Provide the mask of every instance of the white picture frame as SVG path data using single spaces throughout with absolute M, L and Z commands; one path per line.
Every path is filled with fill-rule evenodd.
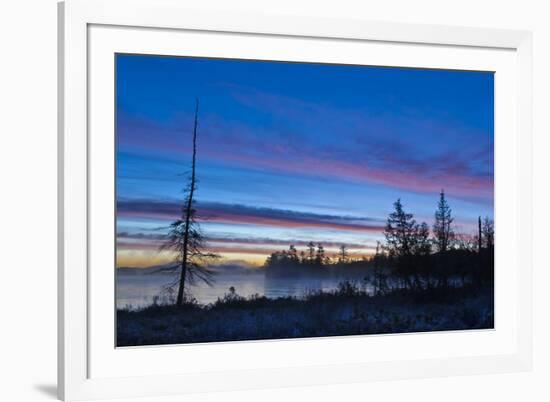
M 59 238 L 58 396 L 63 400 L 156 396 L 184 393 L 365 381 L 530 370 L 532 358 L 531 313 L 532 203 L 531 134 L 532 38 L 530 32 L 474 28 L 450 27 L 353 20 L 327 20 L 296 16 L 237 14 L 190 9 L 178 0 L 70 0 L 59 4 Z M 96 251 L 90 251 L 90 242 L 102 225 L 90 221 L 90 212 L 101 199 L 95 190 L 91 192 L 92 175 L 101 174 L 95 160 L 108 160 L 108 151 L 91 152 L 100 140 L 112 143 L 108 125 L 112 127 L 113 109 L 101 94 L 112 92 L 109 73 L 100 73 L 102 55 L 123 50 L 175 53 L 181 36 L 202 34 L 252 39 L 248 45 L 244 42 L 227 47 L 228 51 L 251 52 L 259 47 L 253 43 L 260 41 L 267 52 L 281 40 L 321 42 L 335 50 L 342 46 L 371 46 L 384 65 L 398 65 L 399 59 L 392 58 L 399 46 L 399 57 L 413 57 L 407 64 L 419 67 L 494 69 L 501 72 L 502 94 L 510 95 L 505 103 L 496 98 L 497 109 L 496 130 L 501 138 L 496 154 L 496 214 L 509 215 L 509 223 L 496 228 L 508 234 L 497 250 L 497 271 L 506 265 L 497 293 L 509 313 L 492 333 L 480 332 L 470 335 L 464 333 L 424 334 L 369 337 L 338 337 L 320 340 L 262 341 L 213 344 L 209 346 L 181 346 L 123 350 L 123 355 L 111 345 L 113 321 L 103 313 L 111 301 L 100 303 L 94 294 L 112 290 L 113 285 L 90 269 L 96 258 Z M 365 339 L 379 349 L 414 350 L 414 354 L 364 358 L 361 354 L 346 359 L 331 353 L 344 348 L 367 348 Z M 163 370 L 145 371 L 135 367 L 138 360 L 155 368 L 175 353 L 203 362 L 197 370 L 186 370 L 167 365 Z M 227 368 L 215 356 L 240 357 L 237 367 Z M 446 57 L 439 65 L 429 53 L 433 51 Z M 436 353 L 437 348 L 448 349 L 449 343 L 454 345 L 453 353 Z M 473 51 L 478 59 L 476 63 L 461 55 Z M 318 348 L 328 351 L 323 359 L 315 357 Z M 163 35 L 163 48 L 157 48 L 159 35 Z M 430 354 L 425 345 L 433 345 Z M 520 268 L 517 254 L 522 256 Z M 317 57 L 312 53 L 303 57 Z

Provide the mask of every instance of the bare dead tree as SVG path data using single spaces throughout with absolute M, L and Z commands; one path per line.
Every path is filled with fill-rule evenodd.
M 194 206 L 194 196 L 197 189 L 196 170 L 197 140 L 197 134 L 199 103 L 197 98 L 196 103 L 192 142 L 192 156 L 191 171 L 188 182 L 184 190 L 185 196 L 180 218 L 170 224 L 167 239 L 160 249 L 175 251 L 174 268 L 180 268 L 179 278 L 171 285 L 178 285 L 176 304 L 180 306 L 184 304 L 186 284 L 194 285 L 199 280 L 211 285 L 213 272 L 208 267 L 208 262 L 220 257 L 216 254 L 206 251 L 206 241 L 199 224 L 196 210 Z

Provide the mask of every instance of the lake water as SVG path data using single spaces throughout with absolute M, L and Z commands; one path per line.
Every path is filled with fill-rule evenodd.
M 233 286 L 237 294 L 244 296 L 257 294 L 271 298 L 290 296 L 302 296 L 309 291 L 328 291 L 336 289 L 339 282 L 347 278 L 339 277 L 277 278 L 266 277 L 264 273 L 232 274 L 223 273 L 215 276 L 214 286 L 210 287 L 202 283 L 190 288 L 192 295 L 202 304 L 212 303 L 229 292 L 229 288 Z M 146 306 L 152 304 L 155 296 L 167 297 L 167 293 L 163 291 L 163 287 L 171 282 L 173 278 L 168 275 L 157 274 L 147 275 L 117 274 L 117 308 L 123 308 L 129 306 L 133 308 Z

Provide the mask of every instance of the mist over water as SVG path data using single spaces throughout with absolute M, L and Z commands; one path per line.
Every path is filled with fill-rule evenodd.
M 211 287 L 201 282 L 188 289 L 200 304 L 209 304 L 229 293 L 229 288 L 234 287 L 237 294 L 247 297 L 256 294 L 270 298 L 293 296 L 301 297 L 308 292 L 315 291 L 328 291 L 335 290 L 341 281 L 354 278 L 338 277 L 294 277 L 290 278 L 280 277 L 267 277 L 263 270 L 259 272 L 241 273 L 220 273 L 214 276 L 214 283 Z M 144 307 L 153 303 L 155 296 L 165 297 L 169 296 L 163 288 L 173 281 L 173 276 L 164 274 L 133 275 L 118 273 L 116 287 L 116 302 L 117 308 L 124 308 L 130 306 L 134 308 Z

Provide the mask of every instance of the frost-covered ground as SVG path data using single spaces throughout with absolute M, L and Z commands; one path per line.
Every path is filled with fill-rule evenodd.
M 493 289 L 488 287 L 444 288 L 420 291 L 400 290 L 385 295 L 371 296 L 352 286 L 341 286 L 338 291 L 313 293 L 300 298 L 291 297 L 272 299 L 257 296 L 244 298 L 232 293 L 215 303 L 204 306 L 192 302 L 180 308 L 167 305 L 154 305 L 137 311 L 117 310 L 117 346 L 128 346 L 208 342 L 330 336 L 457 330 L 493 328 L 494 322 Z

